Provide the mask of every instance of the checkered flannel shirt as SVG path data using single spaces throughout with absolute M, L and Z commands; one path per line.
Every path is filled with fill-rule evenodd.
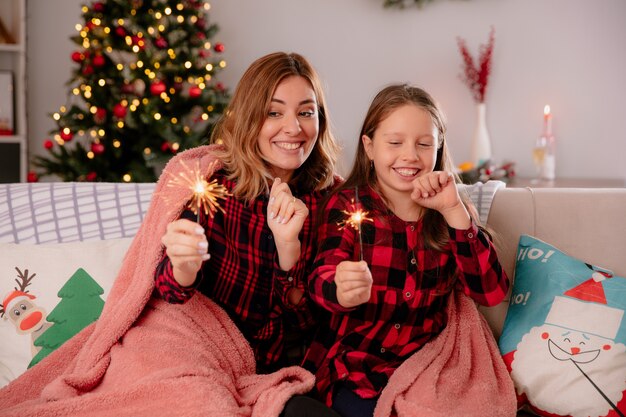
M 218 211 L 212 220 L 201 212 L 200 221 L 206 231 L 211 259 L 204 262 L 194 285 L 186 288 L 179 285 L 173 277 L 172 265 L 165 253 L 156 271 L 156 294 L 171 303 L 182 303 L 189 299 L 197 290 L 213 300 L 226 310 L 252 346 L 260 369 L 270 370 L 283 363 L 284 342 L 287 334 L 304 333 L 315 324 L 314 311 L 317 307 L 305 296 L 297 306 L 290 304 L 286 296 L 291 288 L 306 290 L 306 278 L 311 269 L 316 247 L 314 241 L 315 233 L 312 223 L 324 193 L 318 192 L 299 194 L 297 190 L 291 190 L 310 210 L 299 236 L 301 244 L 301 257 L 291 270 L 285 272 L 279 267 L 275 244 L 267 220 L 268 197 L 262 196 L 249 203 L 230 197 L 220 203 L 225 213 Z M 231 192 L 236 182 L 225 179 L 223 171 L 213 176 Z M 182 216 L 196 221 L 196 215 L 186 210 Z
M 405 222 L 386 209 L 383 202 L 375 191 L 368 187 L 359 191 L 361 205 L 373 222 L 362 221 L 363 256 L 372 273 L 373 285 L 370 301 L 353 309 L 347 309 L 338 304 L 334 279 L 336 265 L 345 260 L 358 261 L 359 242 L 355 228 L 338 226 L 354 208 L 354 190 L 345 190 L 330 199 L 318 231 L 319 249 L 309 281 L 310 298 L 333 314 L 329 326 L 322 326 L 308 352 L 304 366 L 316 373 L 318 391 L 332 404 L 332 385 L 340 381 L 364 399 L 378 396 L 396 368 L 413 353 L 442 331 L 446 324 L 446 307 L 448 298 L 455 286 L 460 286 L 465 293 L 481 305 L 495 305 L 504 299 L 509 286 L 509 281 L 499 262 L 495 251 L 487 235 L 473 223 L 466 231 L 448 227 L 449 241 L 441 252 L 426 248 L 422 239 L 423 221 Z

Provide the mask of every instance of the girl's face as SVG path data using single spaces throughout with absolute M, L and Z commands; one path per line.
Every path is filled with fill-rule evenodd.
M 413 189 L 412 181 L 417 177 L 433 171 L 436 163 L 438 140 L 438 131 L 429 112 L 413 104 L 408 104 L 397 108 L 379 123 L 372 139 L 364 135 L 362 139 L 367 156 L 373 161 L 379 187 L 392 202 L 395 196 L 404 198 L 404 194 L 410 194 Z
M 294 171 L 304 163 L 313 149 L 319 134 L 319 126 L 318 107 L 315 94 L 308 80 L 299 76 L 289 76 L 279 83 L 272 97 L 269 111 L 258 137 L 258 144 L 263 157 L 269 165 L 271 173 L 285 182 L 290 179 Z

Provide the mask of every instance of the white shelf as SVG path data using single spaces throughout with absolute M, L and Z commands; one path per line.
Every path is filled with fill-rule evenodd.
M 25 48 L 21 45 L 13 44 L 0 44 L 0 52 L 24 52 Z
M 26 0 L 0 0 L 0 21 L 16 43 L 0 43 L 0 71 L 10 71 L 13 76 L 13 130 L 15 134 L 11 136 L 0 136 L 0 182 L 25 182 L 28 167 L 27 152 L 26 90 Z

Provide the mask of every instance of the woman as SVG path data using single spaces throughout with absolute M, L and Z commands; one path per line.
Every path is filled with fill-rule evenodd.
M 268 54 L 254 62 L 244 74 L 225 113 L 212 135 L 212 142 L 220 145 L 212 148 L 222 167 L 211 177 L 228 189 L 230 196 L 220 202 L 221 210 L 213 217 L 188 211 L 169 225 L 162 239 L 165 249 L 164 256 L 156 271 L 156 289 L 159 296 L 172 303 L 185 302 L 199 290 L 226 310 L 253 348 L 259 373 L 267 373 L 284 366 L 301 363 L 315 320 L 311 302 L 305 292 L 307 276 L 315 255 L 313 222 L 321 201 L 337 180 L 334 171 L 338 147 L 330 130 L 325 100 L 318 75 L 304 57 L 294 53 L 278 53 Z M 285 413 L 302 411 L 305 396 L 287 404 Z M 318 406 L 324 409 L 320 403 L 305 406 L 310 413 Z

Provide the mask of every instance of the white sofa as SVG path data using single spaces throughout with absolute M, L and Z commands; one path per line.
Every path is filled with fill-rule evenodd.
M 568 254 L 590 263 L 610 268 L 618 275 L 626 276 L 626 189 L 548 189 L 506 188 L 497 183 L 469 188 L 471 196 L 477 205 L 482 218 L 493 231 L 501 262 L 509 276 L 513 278 L 518 241 L 521 234 L 529 234 L 550 243 Z M 40 184 L 0 184 L 0 243 L 40 244 L 53 244 L 65 242 L 116 241 L 133 238 L 153 197 L 154 184 L 128 184 L 44 183 Z M 482 310 L 496 336 L 500 336 L 508 305 L 508 300 L 498 306 Z M 13 286 L 13 277 L 0 270 L 0 297 Z M 0 346 L 0 369 L 7 353 Z M 113 270 L 109 276 L 115 275 Z

